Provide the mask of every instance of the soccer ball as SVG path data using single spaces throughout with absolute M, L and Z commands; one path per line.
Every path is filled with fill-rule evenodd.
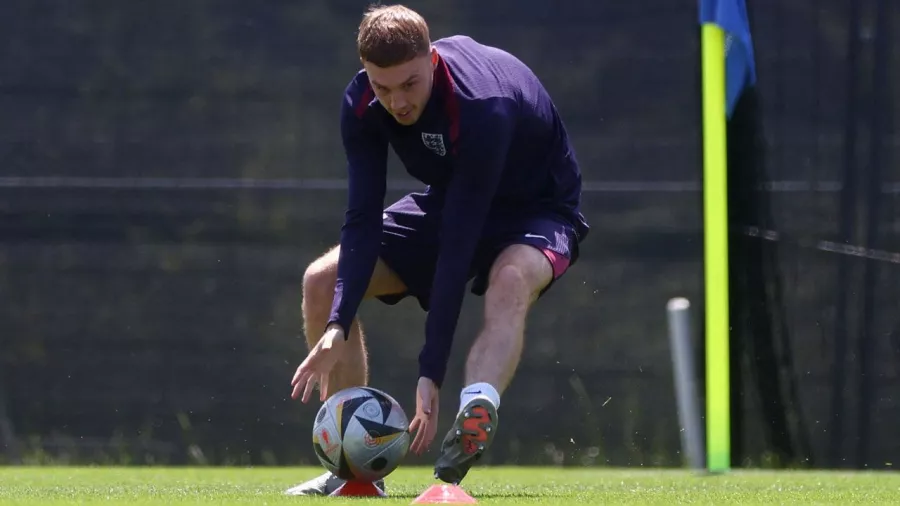
M 408 451 L 411 439 L 408 429 L 408 418 L 397 401 L 383 391 L 369 387 L 352 387 L 338 392 L 325 401 L 319 410 L 313 426 L 313 445 L 315 452 L 323 466 L 338 477 L 350 481 L 373 482 L 383 478 L 395 470 Z

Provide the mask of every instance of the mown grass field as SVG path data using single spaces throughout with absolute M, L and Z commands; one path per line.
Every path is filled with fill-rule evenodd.
M 885 472 L 856 473 L 842 472 L 735 471 L 720 475 L 708 475 L 676 470 L 628 469 L 582 469 L 486 467 L 473 470 L 462 486 L 482 505 L 544 504 L 549 505 L 599 504 L 670 505 L 676 504 L 741 505 L 770 504 L 824 504 L 847 505 L 900 504 L 900 474 Z M 135 506 L 154 504 L 178 505 L 375 504 L 409 504 L 430 485 L 436 484 L 428 468 L 401 468 L 389 477 L 387 487 L 388 498 L 366 499 L 359 498 L 295 497 L 283 495 L 284 489 L 319 474 L 320 468 L 216 468 L 0 467 L 0 505 L 33 505 L 116 504 Z

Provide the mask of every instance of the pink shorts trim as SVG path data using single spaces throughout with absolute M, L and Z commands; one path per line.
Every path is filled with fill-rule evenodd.
M 570 264 L 570 259 L 551 250 L 542 248 L 541 250 L 551 263 L 553 274 L 553 278 L 556 279 L 563 275 L 563 274 L 568 268 Z

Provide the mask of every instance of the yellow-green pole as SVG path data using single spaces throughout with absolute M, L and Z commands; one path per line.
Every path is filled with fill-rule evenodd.
M 703 129 L 704 257 L 706 322 L 705 337 L 706 361 L 707 469 L 712 472 L 725 471 L 730 467 L 729 306 L 727 183 L 725 47 L 724 31 L 713 23 L 703 23 L 701 28 Z

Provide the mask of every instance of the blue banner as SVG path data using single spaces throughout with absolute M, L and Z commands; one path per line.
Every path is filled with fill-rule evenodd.
M 741 0 L 700 0 L 700 24 L 711 23 L 718 25 L 724 32 L 725 37 L 726 75 L 726 108 L 729 119 L 743 90 L 756 84 L 756 71 L 753 47 L 745 1 Z

